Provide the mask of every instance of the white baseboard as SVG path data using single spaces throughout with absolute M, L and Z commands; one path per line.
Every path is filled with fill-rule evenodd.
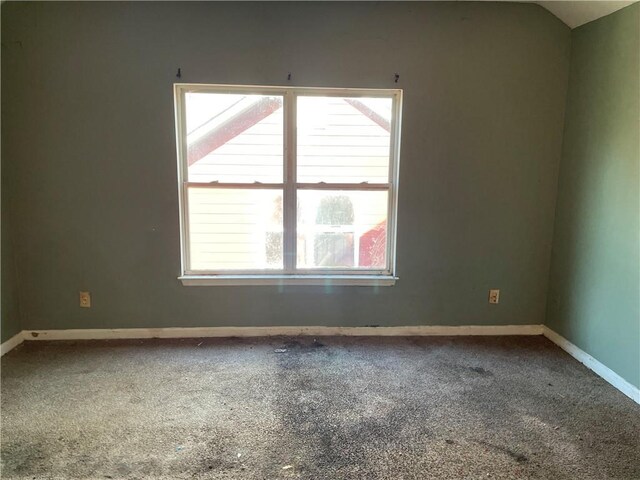
M 640 389 L 633 385 L 609 368 L 559 334 L 544 325 L 543 332 L 544 336 L 550 340 L 599 376 L 623 393 L 640 405 Z
M 554 331 L 543 325 L 470 326 L 426 326 L 375 327 L 335 327 L 319 326 L 299 327 L 291 326 L 269 327 L 211 327 L 88 329 L 44 330 L 24 330 L 1 345 L 1 354 L 3 355 L 25 341 L 56 340 L 140 339 L 151 338 L 184 338 L 229 337 L 296 336 L 472 336 L 543 335 L 633 400 L 640 404 L 640 390 L 613 371 Z
M 180 338 L 223 337 L 297 336 L 301 335 L 312 336 L 482 336 L 527 335 L 542 335 L 543 325 L 508 325 L 506 326 L 412 326 L 390 327 L 335 327 L 319 326 L 299 327 L 291 326 L 269 327 L 203 327 L 169 328 L 81 329 L 55 330 L 44 330 L 22 331 L 26 340 L 83 340 L 106 339 Z
M 18 346 L 23 343 L 24 339 L 24 331 L 21 331 L 0 345 L 0 356 L 4 355 Z

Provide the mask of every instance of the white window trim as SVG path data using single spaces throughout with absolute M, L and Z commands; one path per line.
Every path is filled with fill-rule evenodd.
M 402 89 L 361 89 L 223 85 L 174 83 L 174 90 L 178 176 L 180 238 L 181 250 L 181 274 L 178 278 L 184 286 L 227 285 L 324 285 L 393 286 L 396 280 L 396 246 L 398 179 L 399 169 Z M 202 183 L 188 182 L 188 172 L 184 99 L 186 92 L 202 92 L 267 94 L 284 96 L 284 172 L 282 184 Z M 392 98 L 393 108 L 390 137 L 389 184 L 381 184 L 299 183 L 295 183 L 296 155 L 296 96 L 315 96 L 372 97 Z M 200 271 L 188 269 L 189 261 L 187 183 L 191 186 L 218 188 L 280 188 L 283 192 L 283 202 L 289 207 L 284 209 L 283 229 L 284 267 L 283 271 L 259 270 Z M 387 259 L 388 265 L 386 269 L 305 269 L 295 268 L 296 250 L 296 197 L 298 189 L 356 190 L 367 191 L 383 190 L 388 192 L 387 233 Z
M 313 275 L 286 275 L 282 274 L 270 275 L 186 275 L 179 277 L 183 285 L 188 286 L 207 286 L 211 285 L 226 286 L 271 285 L 312 285 L 335 286 L 391 286 L 395 284 L 397 277 L 385 275 L 337 275 L 333 274 Z

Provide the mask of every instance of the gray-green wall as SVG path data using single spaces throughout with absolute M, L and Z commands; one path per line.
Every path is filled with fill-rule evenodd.
M 11 229 L 9 223 L 9 217 L 8 213 L 11 209 L 11 203 L 7 189 L 5 189 L 4 175 L 0 174 L 3 180 L 2 185 L 0 185 L 0 205 L 1 209 L 0 222 L 1 257 L 0 260 L 0 342 L 4 342 L 18 333 L 22 330 L 21 326 L 16 288 L 17 283 L 15 263 L 15 256 L 12 250 L 12 242 L 10 238 Z
M 544 9 L 532 4 L 440 2 L 322 3 L 115 2 L 11 3 L 2 4 L 2 186 L 10 188 L 11 208 L 2 212 L 11 218 L 22 326 L 27 329 L 249 325 L 388 325 L 541 324 L 544 320 L 569 62 L 570 29 Z M 183 287 L 177 280 L 180 263 L 172 87 L 179 66 L 183 82 L 282 85 L 291 71 L 293 85 L 404 88 L 404 104 L 397 261 L 400 280 L 395 287 L 370 288 L 356 287 Z M 92 291 L 92 309 L 78 308 L 78 290 Z M 501 304 L 492 307 L 487 303 L 488 288 L 501 288 Z
M 18 307 L 18 301 L 16 289 L 17 281 L 16 277 L 17 273 L 15 266 L 15 257 L 12 250 L 12 243 L 10 237 L 11 229 L 9 223 L 9 216 L 4 213 L 10 210 L 10 201 L 3 186 L 1 192 L 2 196 L 1 201 L 2 209 L 1 230 L 0 234 L 1 238 L 1 260 L 0 265 L 1 269 L 0 286 L 1 291 L 0 316 L 0 342 L 4 342 L 22 330 L 21 325 Z
M 640 105 L 640 4 L 635 4 L 630 7 L 576 29 L 572 33 L 571 66 L 554 238 L 547 321 L 550 327 L 636 386 L 640 386 Z

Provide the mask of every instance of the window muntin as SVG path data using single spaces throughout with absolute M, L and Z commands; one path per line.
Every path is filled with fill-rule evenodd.
M 183 275 L 251 275 L 260 274 L 303 275 L 394 275 L 395 217 L 397 190 L 399 119 L 401 94 L 399 90 L 317 89 L 277 87 L 240 87 L 179 84 L 175 87 L 182 225 Z

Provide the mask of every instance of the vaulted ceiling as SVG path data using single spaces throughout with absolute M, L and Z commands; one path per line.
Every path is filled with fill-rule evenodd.
M 551 12 L 571 28 L 575 28 L 579 26 L 609 14 L 636 2 L 632 1 L 604 1 L 600 0 L 582 1 L 576 1 L 548 0 L 546 1 L 536 1 L 536 3 L 542 6 Z

